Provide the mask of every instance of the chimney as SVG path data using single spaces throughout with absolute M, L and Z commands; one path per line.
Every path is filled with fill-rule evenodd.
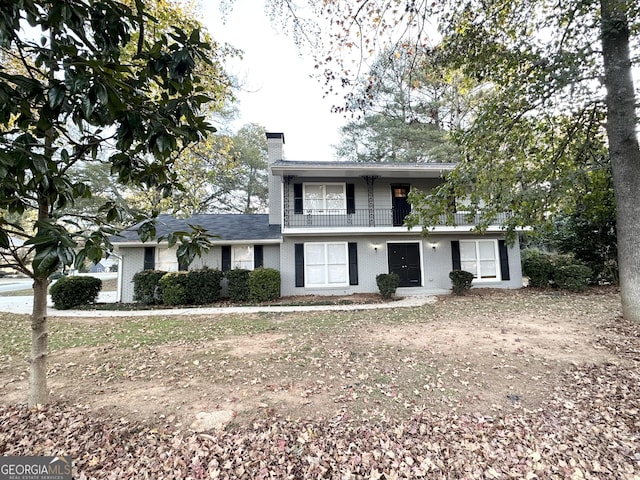
M 268 164 L 270 165 L 279 160 L 283 160 L 283 146 L 285 142 L 284 133 L 274 133 L 266 132 L 267 143 L 268 149 Z
M 283 133 L 274 133 L 266 132 L 268 152 L 269 180 L 269 224 L 281 224 L 282 210 L 282 178 L 273 175 L 271 171 L 271 165 L 278 161 L 283 160 L 283 146 L 285 142 Z

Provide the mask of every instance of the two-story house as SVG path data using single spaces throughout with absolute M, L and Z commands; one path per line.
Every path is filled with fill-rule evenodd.
M 412 186 L 427 192 L 443 181 L 443 175 L 455 168 L 453 164 L 419 164 L 287 161 L 283 159 L 284 137 L 283 133 L 267 133 L 269 161 L 269 213 L 260 215 L 204 214 L 181 221 L 165 214 L 159 217 L 158 235 L 186 227 L 186 223 L 199 224 L 218 236 L 214 241 L 214 247 L 204 257 L 196 259 L 190 268 L 208 267 L 221 269 L 267 267 L 276 268 L 281 272 L 283 296 L 307 294 L 336 295 L 378 291 L 376 276 L 381 273 L 397 273 L 401 279 L 398 294 L 443 293 L 450 291 L 449 272 L 455 269 L 467 270 L 475 275 L 474 285 L 498 288 L 518 288 L 522 286 L 519 246 L 506 244 L 501 225 L 492 225 L 482 234 L 476 233 L 461 213 L 457 226 L 434 226 L 426 237 L 420 228 L 408 229 L 404 224 L 404 218 L 412 210 L 407 197 Z M 179 270 L 174 250 L 155 242 L 141 243 L 134 226 L 113 244 L 121 259 L 119 297 L 125 303 L 133 300 L 133 274 L 144 269 Z

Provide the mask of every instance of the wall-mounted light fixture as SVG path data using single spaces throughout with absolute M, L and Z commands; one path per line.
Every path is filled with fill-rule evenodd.
M 374 250 L 375 251 L 377 252 L 380 247 L 381 249 L 381 245 L 380 244 L 376 244 L 372 243 L 371 246 Z
M 434 251 L 436 249 L 437 245 L 437 243 L 431 243 L 431 247 Z

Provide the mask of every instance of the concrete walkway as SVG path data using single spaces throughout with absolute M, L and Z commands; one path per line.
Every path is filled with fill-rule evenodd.
M 264 312 L 284 313 L 291 312 L 364 310 L 397 308 L 421 306 L 435 302 L 435 294 L 444 294 L 450 292 L 444 290 L 440 292 L 435 292 L 431 295 L 413 295 L 402 297 L 398 300 L 386 303 L 337 305 L 299 306 L 249 306 L 227 307 L 204 307 L 143 310 L 126 311 L 114 310 L 56 310 L 52 305 L 50 298 L 48 304 L 48 317 L 121 317 L 144 316 L 181 316 L 227 314 L 236 313 L 242 314 Z M 5 312 L 23 314 L 30 314 L 32 310 L 33 300 L 31 296 L 15 296 L 13 297 L 0 297 L 0 312 Z M 98 298 L 98 302 L 105 303 L 115 302 L 116 292 L 101 292 Z

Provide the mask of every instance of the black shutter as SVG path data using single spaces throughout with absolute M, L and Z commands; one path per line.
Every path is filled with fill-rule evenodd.
M 144 264 L 143 269 L 146 270 L 154 270 L 155 268 L 155 247 L 145 247 L 144 250 Z
M 304 287 L 304 244 L 298 243 L 300 244 L 295 244 L 295 287 Z
M 293 185 L 294 189 L 294 214 L 303 214 L 303 185 L 300 183 L 296 183 Z
M 451 241 L 452 263 L 452 270 L 461 270 L 460 247 L 460 242 L 458 241 Z
M 500 260 L 501 276 L 502 280 L 510 280 L 510 273 L 509 268 L 508 253 L 506 245 L 504 240 L 498 240 L 498 247 Z
M 349 267 L 349 285 L 358 285 L 358 270 L 357 247 L 357 243 L 353 242 L 348 243 Z
M 229 271 L 231 268 L 231 247 L 229 246 L 223 246 L 221 247 L 222 253 L 222 271 Z
M 263 245 L 254 245 L 254 268 L 256 268 L 263 267 L 264 263 Z
M 352 183 L 346 183 L 346 202 L 347 214 L 355 214 L 355 185 Z

